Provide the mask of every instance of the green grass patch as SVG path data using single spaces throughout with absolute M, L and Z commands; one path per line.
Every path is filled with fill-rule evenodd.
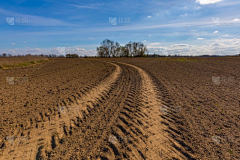
M 40 61 L 35 61 L 25 62 L 14 65 L 8 65 L 0 66 L 0 69 L 9 69 L 19 67 L 23 67 L 30 66 L 36 64 L 47 62 L 50 60 L 38 60 Z
M 35 61 L 38 63 L 46 62 L 50 60 L 38 60 L 40 61 Z

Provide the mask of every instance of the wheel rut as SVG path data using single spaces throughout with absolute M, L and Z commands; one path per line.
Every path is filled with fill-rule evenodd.
M 101 82 L 101 84 L 95 87 L 89 91 L 82 94 L 80 98 L 76 100 L 74 99 L 69 99 L 66 101 L 64 101 L 55 108 L 59 113 L 47 119 L 49 120 L 38 123 L 30 129 L 24 130 L 21 134 L 15 133 L 15 136 L 11 137 L 15 140 L 12 144 L 11 141 L 5 142 L 4 150 L 2 152 L 0 159 L 47 159 L 48 155 L 46 153 L 50 150 L 55 149 L 59 143 L 64 135 L 68 135 L 72 133 L 72 129 L 77 125 L 77 121 L 84 118 L 85 114 L 87 114 L 89 109 L 93 107 L 92 104 L 106 94 L 111 87 L 111 86 L 117 79 L 122 71 L 118 65 L 110 63 L 116 67 L 115 72 Z M 43 116 L 40 112 L 39 121 L 43 120 Z M 23 139 L 27 136 L 27 140 Z
M 186 159 L 183 155 L 172 146 L 177 145 L 168 135 L 167 128 L 164 124 L 164 119 L 161 118 L 162 114 L 159 110 L 163 103 L 158 97 L 156 88 L 150 76 L 141 68 L 129 64 L 112 62 L 108 62 L 116 67 L 115 72 L 101 82 L 102 83 L 87 92 L 83 92 L 79 98 L 68 99 L 57 106 L 58 112 L 55 116 L 48 117 L 48 121 L 39 124 L 33 129 L 24 131 L 30 138 L 27 144 L 21 144 L 17 146 L 6 147 L 3 154 L 3 159 L 104 159 L 147 159 L 152 160 L 157 159 Z

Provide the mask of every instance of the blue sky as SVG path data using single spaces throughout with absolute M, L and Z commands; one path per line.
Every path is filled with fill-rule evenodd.
M 163 54 L 167 55 L 170 54 L 193 55 L 212 54 L 227 55 L 240 53 L 240 1 L 232 0 L 143 0 L 139 1 L 135 0 L 124 0 L 120 1 L 100 0 L 32 0 L 9 0 L 0 2 L 0 36 L 1 40 L 0 47 L 0 53 L 6 52 L 12 54 L 51 54 L 76 53 L 80 55 L 96 55 L 96 46 L 99 46 L 101 41 L 105 39 L 109 39 L 119 42 L 122 46 L 130 41 L 142 42 L 148 46 L 149 53 Z

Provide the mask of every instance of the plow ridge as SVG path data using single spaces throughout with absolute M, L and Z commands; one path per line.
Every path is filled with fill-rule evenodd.
M 79 96 L 77 102 L 74 96 L 67 98 L 69 99 L 64 100 L 57 106 L 55 108 L 54 116 L 48 117 L 49 112 L 42 113 L 42 111 L 36 119 L 36 122 L 30 121 L 31 123 L 28 129 L 30 130 L 24 130 L 24 132 L 29 132 L 29 137 L 27 145 L 21 144 L 18 146 L 13 145 L 9 147 L 4 146 L 8 143 L 5 139 L 3 142 L 2 158 L 7 159 L 12 159 L 14 158 L 19 159 L 23 159 L 22 157 L 26 157 L 24 159 L 35 159 L 39 157 L 39 159 L 44 159 L 49 155 L 45 154 L 50 150 L 52 150 L 56 148 L 58 144 L 57 141 L 63 141 L 62 139 L 63 135 L 72 135 L 73 129 L 76 125 L 74 124 L 80 125 L 75 119 L 82 118 L 86 118 L 89 113 L 89 108 L 93 108 L 93 104 L 94 103 L 90 102 L 96 100 L 93 98 L 85 98 L 86 95 L 90 96 L 95 94 L 97 98 L 103 91 L 103 95 L 105 95 L 104 90 L 109 88 L 119 75 L 120 73 L 120 69 L 117 65 L 116 71 L 111 75 L 105 79 L 101 82 L 106 85 L 104 89 L 103 85 L 99 85 L 100 87 L 95 89 L 94 87 L 87 87 L 84 91 L 80 91 Z M 73 109 L 70 106 L 78 107 L 74 111 L 70 111 Z M 89 95 L 89 91 L 87 88 L 93 88 L 91 93 Z M 55 134 L 59 135 L 57 140 L 56 137 L 51 135 Z M 17 137 L 20 133 L 13 134 Z M 59 110 L 59 106 L 64 106 L 64 108 L 60 108 Z M 85 101 L 84 98 L 90 100 Z M 52 108 L 49 108 L 50 113 Z M 110 86 L 106 86 L 107 83 Z M 30 154 L 24 154 L 25 152 Z M 97 90 L 101 90 L 100 92 Z
M 168 159 L 181 159 L 192 158 L 187 152 L 192 149 L 181 140 L 179 129 L 172 125 L 173 122 L 183 123 L 176 111 L 172 107 L 171 98 L 165 86 L 152 75 L 150 75 L 140 68 L 136 66 L 124 63 L 106 62 L 116 67 L 115 71 L 107 77 L 104 78 L 98 86 L 92 85 L 80 90 L 80 91 L 61 101 L 59 105 L 39 113 L 34 120 L 30 120 L 27 126 L 22 126 L 22 131 L 14 134 L 17 135 L 29 135 L 28 144 L 21 144 L 18 146 L 13 146 L 9 147 L 6 141 L 0 144 L 3 152 L 1 158 L 8 159 L 40 159 L 104 159 L 137 159 L 141 160 Z M 168 114 L 161 113 L 160 107 L 164 105 L 168 106 Z

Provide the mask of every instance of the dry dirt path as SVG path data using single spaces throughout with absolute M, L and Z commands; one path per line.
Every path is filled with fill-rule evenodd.
M 0 159 L 89 159 L 146 159 L 152 160 L 167 159 L 187 159 L 184 155 L 178 152 L 172 145 L 182 147 L 169 137 L 166 131 L 167 127 L 164 126 L 164 121 L 161 117 L 163 113 L 164 109 L 163 105 L 157 94 L 156 89 L 150 77 L 145 71 L 138 67 L 128 64 L 122 63 L 108 62 L 115 66 L 116 70 L 99 85 L 88 92 L 84 93 L 80 99 L 69 101 L 59 105 L 59 114 L 48 118 L 48 121 L 42 123 L 33 129 L 25 131 L 28 136 L 26 143 L 18 143 L 18 145 L 8 144 Z M 19 141 L 22 141 L 20 137 Z

